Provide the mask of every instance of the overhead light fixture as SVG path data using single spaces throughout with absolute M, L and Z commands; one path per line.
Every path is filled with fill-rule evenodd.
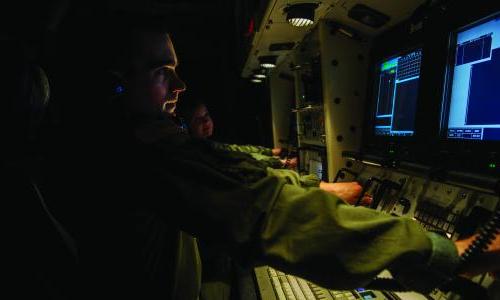
M 328 24 L 331 28 L 330 34 L 340 33 L 348 37 L 353 39 L 357 39 L 359 38 L 359 34 L 353 29 L 339 23 L 333 21 L 329 21 Z
M 314 24 L 315 10 L 319 5 L 316 3 L 298 3 L 285 7 L 284 11 L 287 15 L 286 18 L 289 23 L 294 26 L 299 27 L 308 26 Z
M 254 78 L 263 79 L 267 77 L 266 72 L 266 70 L 264 69 L 258 69 L 253 71 L 253 76 Z
M 257 59 L 259 59 L 260 66 L 267 69 L 276 67 L 277 56 L 273 55 L 268 55 L 266 56 L 261 56 Z
M 251 82 L 256 83 L 261 83 L 262 81 L 262 80 L 257 78 L 253 78 L 252 80 L 251 78 Z

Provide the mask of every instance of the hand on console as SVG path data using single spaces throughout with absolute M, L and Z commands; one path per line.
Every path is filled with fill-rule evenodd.
M 330 183 L 321 181 L 319 187 L 323 190 L 337 196 L 349 204 L 354 205 L 358 199 L 362 190 L 362 188 L 360 184 L 356 182 L 352 182 Z M 368 195 L 364 195 L 361 205 L 369 205 L 373 199 Z

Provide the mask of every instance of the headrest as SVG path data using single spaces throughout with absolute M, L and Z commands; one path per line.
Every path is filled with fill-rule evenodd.
M 28 59 L 26 53 L 22 47 L 6 43 L 2 43 L 4 46 L 0 53 L 0 79 L 4 88 L 0 93 L 0 131 L 3 144 L 12 150 L 16 151 L 26 146 L 37 137 L 39 129 L 50 95 L 49 81 L 47 76 L 43 69 L 34 62 Z

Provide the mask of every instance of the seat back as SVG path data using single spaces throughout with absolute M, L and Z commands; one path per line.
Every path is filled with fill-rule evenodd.
M 12 40 L 2 40 L 0 49 L 0 80 L 4 85 L 0 99 L 0 134 L 3 139 L 3 145 L 0 150 L 1 160 L 0 178 L 3 185 L 0 189 L 1 198 L 6 205 L 7 220 L 9 224 L 6 244 L 13 267 L 11 275 L 18 299 L 27 299 L 35 295 L 37 299 L 74 299 L 77 280 L 77 266 L 78 254 L 75 241 L 53 213 L 44 198 L 38 184 L 37 172 L 41 155 L 39 144 L 39 129 L 50 94 L 48 77 L 40 66 L 33 61 L 30 61 L 22 44 Z

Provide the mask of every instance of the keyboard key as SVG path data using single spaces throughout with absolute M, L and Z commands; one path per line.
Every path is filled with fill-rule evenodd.
M 287 299 L 282 288 L 278 277 L 271 277 L 271 279 L 274 289 L 276 293 L 276 298 L 277 296 L 278 300 L 287 300 Z
M 277 277 L 277 275 L 276 270 L 272 268 L 268 268 L 268 270 L 270 277 Z
M 301 278 L 297 278 L 297 281 L 303 293 L 307 300 L 315 300 L 316 298 L 313 293 L 311 289 L 305 280 Z
M 294 294 L 291 286 L 289 282 L 288 281 L 286 276 L 278 276 L 279 280 L 279 281 L 281 284 L 282 289 L 286 297 L 286 299 L 291 300 L 296 300 L 296 298 Z
M 296 299 L 301 300 L 306 300 L 306 298 L 302 291 L 296 278 L 296 277 L 290 275 L 286 275 L 286 276 L 296 298 Z

